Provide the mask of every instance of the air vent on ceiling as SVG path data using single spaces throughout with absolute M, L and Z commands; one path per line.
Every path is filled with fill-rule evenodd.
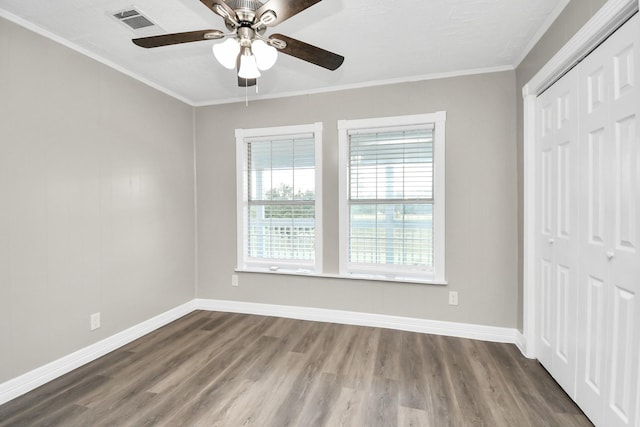
M 117 12 L 112 15 L 114 18 L 130 27 L 131 29 L 136 30 L 153 26 L 156 24 L 154 23 L 135 9 L 128 9 L 121 11 Z

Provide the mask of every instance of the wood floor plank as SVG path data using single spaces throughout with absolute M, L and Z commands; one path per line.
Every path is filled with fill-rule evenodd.
M 251 365 L 247 367 L 244 377 L 255 382 L 259 381 L 269 369 L 277 364 L 279 359 L 281 358 L 284 350 L 280 339 L 266 335 L 260 338 L 263 342 L 258 353 L 258 357 Z
M 0 426 L 31 425 L 38 425 L 38 420 L 41 420 L 49 414 L 53 413 L 65 406 L 74 404 L 75 399 L 79 396 L 91 391 L 108 380 L 105 376 L 91 376 L 77 381 L 77 383 L 54 396 L 40 401 L 36 398 L 32 398 L 32 405 L 14 414 L 6 414 L 0 421 Z
M 33 410 L 38 405 L 44 404 L 51 399 L 55 399 L 67 390 L 92 376 L 99 375 L 103 380 L 107 381 L 106 377 L 96 373 L 101 371 L 103 367 L 127 357 L 130 353 L 124 350 L 119 350 L 108 354 L 86 365 L 76 369 L 61 377 L 44 385 L 21 397 L 8 402 L 0 406 L 0 425 L 12 415 Z
M 315 337 L 314 341 L 309 343 L 305 340 L 304 347 L 297 346 L 293 351 L 306 354 L 305 362 L 301 369 L 293 375 L 297 376 L 292 383 L 289 392 L 282 397 L 284 397 L 278 408 L 275 412 L 272 419 L 268 420 L 268 425 L 294 425 L 295 420 L 299 417 L 303 407 L 312 387 L 313 381 L 319 378 L 323 366 L 328 356 L 326 349 L 332 349 L 336 339 L 336 333 L 339 329 L 337 325 L 333 324 L 318 324 L 314 325 L 311 335 Z M 302 348 L 306 351 L 301 352 Z
M 281 403 L 295 389 L 294 384 L 297 379 L 294 375 L 288 375 L 292 372 L 299 372 L 307 362 L 304 354 L 292 352 L 283 354 L 279 364 L 266 372 L 260 380 L 252 387 L 251 391 L 241 396 L 240 400 L 233 403 L 229 409 L 225 411 L 216 425 L 223 426 L 239 425 L 246 426 L 261 426 L 274 425 L 269 420 L 275 419 Z
M 176 426 L 190 426 L 195 424 L 200 420 L 206 424 L 210 413 L 215 413 L 226 400 L 227 395 L 242 386 L 247 368 L 251 366 L 259 357 L 262 349 L 268 350 L 268 346 L 274 345 L 273 338 L 256 334 L 256 338 L 244 344 L 244 351 L 236 353 L 228 352 L 220 356 L 222 369 L 191 399 L 176 413 L 169 420 L 169 424 Z M 264 331 L 265 323 L 261 328 L 255 331 Z
M 58 426 L 62 427 L 70 425 L 81 425 L 75 421 L 88 410 L 87 408 L 77 405 L 66 405 L 49 412 L 43 413 L 40 418 L 28 422 L 24 419 L 19 423 L 14 425 L 14 427 L 25 426 L 42 426 L 53 427 Z
M 364 410 L 365 394 L 364 390 L 347 387 L 342 387 L 336 398 L 335 402 L 328 415 L 326 426 L 346 427 L 351 426 L 364 426 Z
M 317 379 L 314 379 L 313 384 L 299 416 L 294 425 L 305 426 L 322 426 L 326 425 L 327 420 L 341 389 L 341 383 L 339 378 L 336 374 L 321 373 Z
M 245 341 L 252 342 L 262 335 L 265 325 L 261 318 L 253 316 L 244 316 L 239 323 L 239 330 L 236 336 L 231 340 L 224 334 L 220 334 L 220 341 L 212 338 L 210 346 L 205 346 L 205 359 L 198 358 L 196 363 L 189 363 L 190 369 L 186 370 L 185 376 L 181 378 L 174 378 L 174 386 L 159 394 L 158 399 L 154 399 L 144 412 L 138 414 L 135 425 L 169 425 L 167 420 L 173 417 L 178 413 L 192 406 L 200 394 L 205 392 L 207 387 L 211 386 L 235 361 L 238 355 L 242 355 L 248 348 Z M 177 407 L 174 403 L 175 396 L 180 396 L 181 405 Z M 226 345 L 217 345 L 222 343 Z
M 509 391 L 501 371 L 499 363 L 492 357 L 487 348 L 487 343 L 479 341 L 465 340 L 463 344 L 473 369 L 479 382 L 479 391 L 491 404 L 489 405 L 496 427 L 508 427 L 516 425 L 527 425 L 533 421 L 525 416 L 527 415 L 509 408 L 518 408 L 514 397 Z
M 450 381 L 449 366 L 444 362 L 448 356 L 444 351 L 441 345 L 442 340 L 441 337 L 429 335 L 420 335 L 419 338 L 421 345 L 424 363 L 425 377 L 429 392 L 427 403 L 428 407 L 427 412 L 430 417 L 430 422 L 439 426 L 455 426 L 462 425 L 457 399 Z
M 209 318 L 209 314 L 201 311 L 195 311 L 146 335 L 144 340 L 136 340 L 122 347 L 123 350 L 135 352 L 145 352 L 152 346 L 154 347 L 172 344 L 173 337 L 179 336 L 193 330 L 198 329 L 202 324 L 207 322 Z
M 400 406 L 398 410 L 398 425 L 404 427 L 437 427 L 429 424 L 429 417 L 426 411 L 408 407 Z
M 227 347 L 220 347 L 215 355 L 203 365 L 194 367 L 193 372 L 180 384 L 162 395 L 150 412 L 151 420 L 147 419 L 141 420 L 143 425 L 153 425 L 160 420 L 167 425 L 181 425 L 198 414 L 208 411 L 211 404 L 219 404 L 216 400 L 223 396 L 225 390 L 234 387 L 241 380 L 237 378 L 243 362 L 250 362 L 258 355 L 256 341 L 261 337 L 266 325 L 263 317 L 252 317 L 253 327 L 246 327 L 236 340 L 232 341 Z M 175 395 L 180 396 L 182 405 L 177 407 L 171 403 Z M 257 324 L 253 319 L 260 319 Z
M 505 386 L 513 396 L 525 419 L 533 426 L 541 425 L 563 425 L 558 413 L 557 407 L 565 407 L 564 411 L 568 413 L 570 407 L 581 415 L 577 417 L 579 425 L 592 426 L 590 422 L 537 361 L 523 358 L 513 346 L 505 344 L 498 344 L 487 347 L 491 353 L 501 366 L 501 372 L 505 379 Z
M 335 348 L 328 352 L 328 356 L 325 360 L 325 364 L 322 368 L 322 372 L 331 374 L 340 375 L 345 367 L 353 356 L 356 349 L 357 333 L 357 327 L 346 325 L 345 326 L 338 328 L 335 344 Z
M 406 332 L 400 332 L 401 346 L 399 350 L 401 354 L 400 369 L 400 381 L 402 385 L 400 389 L 399 404 L 404 407 L 427 411 L 430 406 L 430 398 L 428 389 L 428 385 L 423 375 L 425 371 L 424 361 L 419 341 L 419 335 L 414 333 Z
M 373 380 L 368 392 L 365 397 L 364 418 L 364 425 L 369 426 L 386 426 L 390 427 L 397 426 L 398 418 L 398 396 L 399 386 L 398 381 L 376 376 Z
M 587 418 L 537 362 L 524 358 L 513 345 L 493 343 L 383 329 L 228 313 L 196 311 L 113 352 L 12 401 L 0 406 L 0 427 L 31 426 L 97 427 L 188 426 L 218 427 L 349 426 L 357 427 L 424 426 L 433 427 L 500 426 L 592 426 Z
M 216 405 L 211 405 L 205 416 L 199 417 L 198 423 L 207 423 L 206 425 L 210 427 L 221 427 L 233 425 L 246 426 L 260 426 L 261 422 L 262 414 L 267 396 L 252 380 L 240 380 L 236 382 L 234 387 L 227 388 L 223 401 L 218 402 Z
M 312 346 L 317 342 L 319 336 L 322 332 L 326 325 L 319 323 L 311 322 L 306 329 L 296 341 L 298 341 L 293 348 L 292 351 L 300 353 L 307 353 Z
M 387 379 L 398 380 L 400 379 L 400 370 L 401 344 L 401 332 L 395 331 L 388 329 L 381 329 L 378 345 L 378 349 L 376 357 L 376 362 L 374 371 L 374 375 Z
M 157 393 L 168 392 L 183 383 L 185 379 L 191 377 L 197 368 L 205 365 L 222 354 L 231 346 L 238 346 L 241 344 L 234 344 L 249 336 L 253 330 L 250 323 L 243 322 L 241 317 L 237 321 L 229 325 L 218 333 L 213 330 L 203 329 L 199 335 L 198 331 L 194 331 L 193 341 L 197 352 L 186 359 L 181 359 L 181 364 L 177 366 L 165 377 L 149 388 L 149 391 Z
M 122 396 L 121 400 L 113 401 L 107 405 L 100 405 L 87 410 L 69 420 L 67 425 L 88 426 L 102 425 L 109 426 L 121 426 L 149 405 L 158 395 L 144 391 L 138 391 L 125 396 Z
M 345 360 L 345 364 L 339 373 L 344 377 L 343 383 L 347 386 L 360 390 L 364 390 L 369 387 L 373 379 L 381 328 L 366 328 L 358 327 L 356 345 L 351 358 Z
M 478 392 L 480 385 L 478 380 L 471 366 L 469 357 L 464 352 L 462 339 L 451 339 L 447 337 L 439 337 L 443 344 L 444 351 L 447 355 L 445 362 L 449 365 L 448 373 L 456 398 L 461 417 L 465 425 L 481 426 L 488 425 L 493 425 L 494 420 L 492 419 L 489 405 L 484 395 Z M 485 423 L 485 420 L 491 420 L 491 424 Z

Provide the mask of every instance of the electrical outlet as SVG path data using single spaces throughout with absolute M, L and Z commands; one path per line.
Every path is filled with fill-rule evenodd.
M 91 314 L 90 317 L 90 330 L 95 330 L 99 328 L 100 328 L 101 324 L 100 312 L 96 312 L 98 313 Z
M 238 275 L 234 274 L 232 276 L 231 285 L 235 287 L 238 287 L 239 285 Z
M 449 305 L 457 306 L 458 304 L 458 292 L 456 291 L 450 291 L 449 294 Z

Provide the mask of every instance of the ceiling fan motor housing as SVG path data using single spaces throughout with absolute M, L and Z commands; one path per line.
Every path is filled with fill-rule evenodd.
M 262 6 L 262 2 L 255 0 L 228 0 L 224 2 L 226 2 L 230 8 L 232 8 L 236 13 L 238 21 L 242 24 L 247 24 L 251 25 L 254 23 L 256 10 Z M 230 23 L 233 27 L 233 24 L 226 19 L 225 20 L 228 27 Z
M 256 10 L 264 4 L 257 0 L 224 0 L 232 9 L 245 9 Z

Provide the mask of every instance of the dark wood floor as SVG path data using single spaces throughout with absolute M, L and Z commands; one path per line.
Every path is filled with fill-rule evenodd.
M 513 345 L 493 343 L 391 330 L 227 313 L 197 311 L 134 342 L 0 407 L 0 426 L 249 426 L 510 426 L 591 426 L 590 422 L 537 362 L 525 359 Z

